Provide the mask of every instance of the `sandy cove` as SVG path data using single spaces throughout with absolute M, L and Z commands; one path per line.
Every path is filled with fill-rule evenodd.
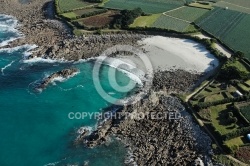
M 179 69 L 191 72 L 198 73 L 208 72 L 215 69 L 219 65 L 219 61 L 202 45 L 198 43 L 191 40 L 185 39 L 173 38 L 158 36 L 151 36 L 153 37 L 148 37 L 138 41 L 138 45 L 142 48 L 150 61 L 155 71 L 159 70 L 162 71 L 175 69 Z M 129 62 L 133 62 L 136 67 L 140 68 L 145 71 L 147 70 L 145 65 L 142 61 L 138 56 L 120 56 L 119 59 Z
M 155 37 L 138 34 L 129 33 L 125 34 L 93 35 L 79 37 L 77 38 L 69 35 L 65 29 L 65 25 L 56 20 L 44 18 L 46 14 L 45 9 L 51 9 L 49 1 L 39 0 L 34 0 L 30 3 L 26 4 L 21 4 L 16 0 L 0 0 L 1 5 L 0 8 L 1 13 L 15 16 L 21 25 L 18 28 L 26 37 L 12 42 L 6 47 L 12 47 L 25 44 L 36 44 L 39 48 L 28 58 L 31 59 L 38 57 L 57 60 L 60 59 L 76 61 L 80 59 L 84 59 L 97 56 L 109 47 L 119 44 L 125 44 L 132 45 L 140 49 L 146 53 L 156 71 L 151 92 L 146 97 L 135 104 L 130 106 L 124 106 L 118 111 L 123 112 L 150 112 L 154 111 L 161 112 L 178 111 L 183 110 L 178 99 L 169 96 L 170 93 L 182 93 L 190 89 L 200 78 L 201 73 L 212 70 L 218 63 L 216 59 L 202 46 L 189 40 L 163 37 L 157 36 Z M 106 141 L 110 136 L 115 135 L 125 142 L 132 153 L 131 161 L 127 162 L 127 164 L 137 163 L 139 165 L 143 165 L 147 164 L 152 165 L 180 164 L 184 165 L 192 163 L 197 158 L 207 156 L 211 147 L 210 140 L 192 120 L 186 111 L 182 111 L 184 118 L 178 121 L 169 121 L 166 119 L 159 121 L 150 119 L 138 120 L 124 120 L 110 119 L 97 130 L 87 137 L 83 132 L 80 142 L 84 141 L 84 145 L 93 146 L 98 145 Z M 124 58 L 130 60 L 132 59 L 138 68 L 145 69 L 139 61 L 131 56 L 128 58 Z M 194 75 L 193 71 L 199 73 Z M 50 15 L 54 11 L 49 11 Z

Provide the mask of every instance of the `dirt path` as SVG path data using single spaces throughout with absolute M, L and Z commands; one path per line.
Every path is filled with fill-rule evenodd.
M 176 19 L 182 21 L 189 23 L 192 23 L 190 22 L 186 20 L 185 20 L 175 17 L 174 18 L 173 16 L 166 14 L 171 12 L 185 7 L 185 6 L 181 6 L 181 7 L 168 11 L 164 12 L 163 15 Z
M 215 45 L 215 49 L 216 48 L 225 55 L 226 55 L 227 58 L 230 58 L 231 57 L 233 53 L 227 49 L 219 43 L 216 43 Z
M 210 82 L 206 82 L 205 84 L 197 89 L 192 93 L 186 97 L 185 102 L 188 102 L 190 98 L 200 91 L 201 90 L 207 86 Z
M 182 8 L 186 6 L 182 6 L 177 8 L 164 12 L 163 14 L 171 12 Z
M 163 13 L 163 15 L 176 19 L 181 21 L 186 22 L 190 24 L 191 22 L 185 20 L 175 17 L 168 15 L 165 13 Z
M 227 157 L 231 160 L 232 160 L 237 163 L 243 166 L 248 166 L 248 164 L 246 164 L 233 157 L 229 155 L 226 155 L 226 157 Z
M 217 42 L 216 41 L 215 48 L 217 49 L 221 52 L 228 58 L 230 58 L 231 57 L 233 53 L 229 50 L 227 49 L 219 43 Z M 195 34 L 192 36 L 196 36 L 202 39 L 211 39 L 211 37 L 207 36 L 202 33 L 198 33 L 200 34 Z

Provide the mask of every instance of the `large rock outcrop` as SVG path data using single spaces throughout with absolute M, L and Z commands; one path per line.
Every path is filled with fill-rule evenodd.
M 52 82 L 57 78 L 61 78 L 66 79 L 73 76 L 78 72 L 80 71 L 76 68 L 72 68 L 70 69 L 64 69 L 55 73 L 52 74 L 48 77 L 43 80 L 36 88 L 36 89 L 40 89 L 42 90 L 44 89 Z

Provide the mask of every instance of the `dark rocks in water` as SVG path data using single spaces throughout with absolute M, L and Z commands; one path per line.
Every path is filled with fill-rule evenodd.
M 175 92 L 180 93 L 190 88 L 199 77 L 199 75 L 186 72 L 186 71 L 179 70 L 174 72 L 170 71 L 162 72 L 157 72 L 156 75 L 151 92 L 135 104 L 123 106 L 115 111 L 120 114 L 117 116 L 111 116 L 111 118 L 104 121 L 96 130 L 86 137 L 81 137 L 83 143 L 90 148 L 105 143 L 105 140 L 108 140 L 110 136 L 115 136 L 127 145 L 129 150 L 131 153 L 130 158 L 124 163 L 127 165 L 132 165 L 135 163 L 138 165 L 191 165 L 198 157 L 202 158 L 210 158 L 208 153 L 211 149 L 211 139 L 192 121 L 192 117 L 186 111 L 180 100 L 175 97 L 169 96 L 169 94 Z M 134 115 L 140 115 L 142 114 L 146 115 L 144 119 Z M 182 115 L 174 118 L 170 115 Z M 114 108 L 110 107 L 112 113 Z M 161 115 L 156 120 L 157 115 Z M 180 81 L 180 85 L 176 84 Z
M 48 85 L 49 83 L 53 82 L 54 79 L 58 77 L 64 78 L 66 79 L 73 76 L 74 75 L 79 71 L 77 68 L 72 68 L 70 69 L 64 69 L 55 73 L 52 74 L 48 77 L 44 79 L 38 87 L 35 88 L 38 89 L 45 89 Z

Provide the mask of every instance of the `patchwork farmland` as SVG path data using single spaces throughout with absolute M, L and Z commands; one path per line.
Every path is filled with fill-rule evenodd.
M 223 0 L 229 3 L 235 4 L 236 5 L 245 7 L 250 8 L 250 1 L 248 0 Z
M 121 10 L 125 9 L 129 9 L 131 10 L 137 7 L 139 7 L 146 13 L 151 14 L 162 13 L 176 8 L 180 7 L 184 5 L 184 1 L 180 0 L 160 0 L 156 1 L 152 0 L 110 0 L 106 3 L 105 3 L 104 7 L 111 9 L 117 9 Z
M 153 14 L 149 16 L 142 16 L 137 18 L 132 25 L 129 26 L 131 27 L 151 27 L 156 20 L 162 15 L 160 14 Z
M 153 27 L 164 29 L 174 30 L 180 32 L 185 32 L 191 25 L 187 22 L 180 20 L 174 18 L 169 16 L 163 15 L 162 15 L 150 26 Z
M 108 12 L 101 14 L 85 18 L 77 20 L 76 20 L 79 24 L 87 29 L 95 28 L 96 30 L 96 28 L 100 29 L 103 28 L 108 28 L 110 24 L 113 20 L 114 18 L 118 13 L 118 12 L 110 10 Z
M 65 18 L 69 21 L 77 21 L 83 27 L 92 27 L 96 25 L 98 26 L 95 28 L 107 27 L 106 25 L 102 26 L 97 25 L 99 19 L 101 25 L 105 21 L 109 22 L 115 18 L 112 15 L 110 18 L 106 17 L 104 9 L 108 10 L 113 9 L 121 10 L 128 9 L 134 9 L 139 6 L 147 15 L 135 19 L 134 23 L 129 26 L 132 27 L 148 27 L 172 30 L 179 32 L 195 32 L 199 31 L 192 25 L 195 24 L 202 29 L 215 37 L 235 51 L 241 51 L 248 57 L 250 57 L 250 52 L 248 48 L 248 43 L 250 43 L 250 38 L 245 37 L 250 35 L 250 15 L 247 14 L 250 4 L 248 0 L 236 0 L 214 1 L 214 3 L 207 1 L 204 3 L 198 2 L 194 3 L 190 3 L 192 0 L 187 1 L 191 6 L 184 6 L 185 2 L 181 0 L 156 0 L 158 1 L 150 0 L 111 0 L 105 1 L 101 4 L 95 3 L 91 3 L 81 0 L 56 0 L 57 8 L 64 18 Z M 224 5 L 226 4 L 230 4 L 229 9 L 217 7 L 216 6 Z M 240 6 L 244 6 L 244 12 L 238 12 L 242 7 Z M 100 5 L 98 8 L 92 7 Z M 193 4 L 196 7 L 191 7 Z M 232 8 L 235 10 L 230 10 Z
M 92 15 L 96 15 L 98 14 L 107 12 L 107 10 L 106 9 L 96 8 L 87 8 L 85 9 L 75 10 L 71 12 L 63 13 L 62 16 L 64 16 L 66 19 L 73 20 L 85 17 Z
M 181 19 L 191 22 L 193 22 L 199 18 L 207 12 L 210 11 L 206 9 L 191 7 L 185 6 L 181 8 L 179 8 L 179 9 L 164 13 L 167 15 L 168 15 Z
M 245 36 L 250 36 L 250 15 L 244 13 L 231 10 L 227 10 L 222 8 L 216 8 L 208 12 L 196 21 L 195 20 L 196 25 L 217 38 L 234 50 L 237 51 L 241 51 L 245 53 L 248 58 L 250 58 L 250 53 L 249 48 L 250 38 L 249 38 Z
M 216 3 L 215 2 L 214 6 L 220 7 L 225 9 L 226 8 L 228 9 L 237 11 L 250 14 L 250 8 L 249 8 L 242 6 L 241 6 L 227 2 L 223 1 L 220 1 Z
M 87 1 L 77 0 L 56 0 L 58 10 L 60 10 L 57 12 L 62 13 L 63 13 L 75 10 L 84 8 L 92 5 L 96 5 L 97 4 L 86 2 Z
M 184 6 L 168 12 L 164 12 L 163 14 L 153 14 L 149 16 L 142 16 L 136 19 L 132 25 L 129 27 L 152 27 L 177 31 L 178 32 L 193 32 L 197 31 L 195 27 L 190 23 L 192 23 L 197 19 L 199 18 L 207 12 L 210 10 L 192 7 Z

